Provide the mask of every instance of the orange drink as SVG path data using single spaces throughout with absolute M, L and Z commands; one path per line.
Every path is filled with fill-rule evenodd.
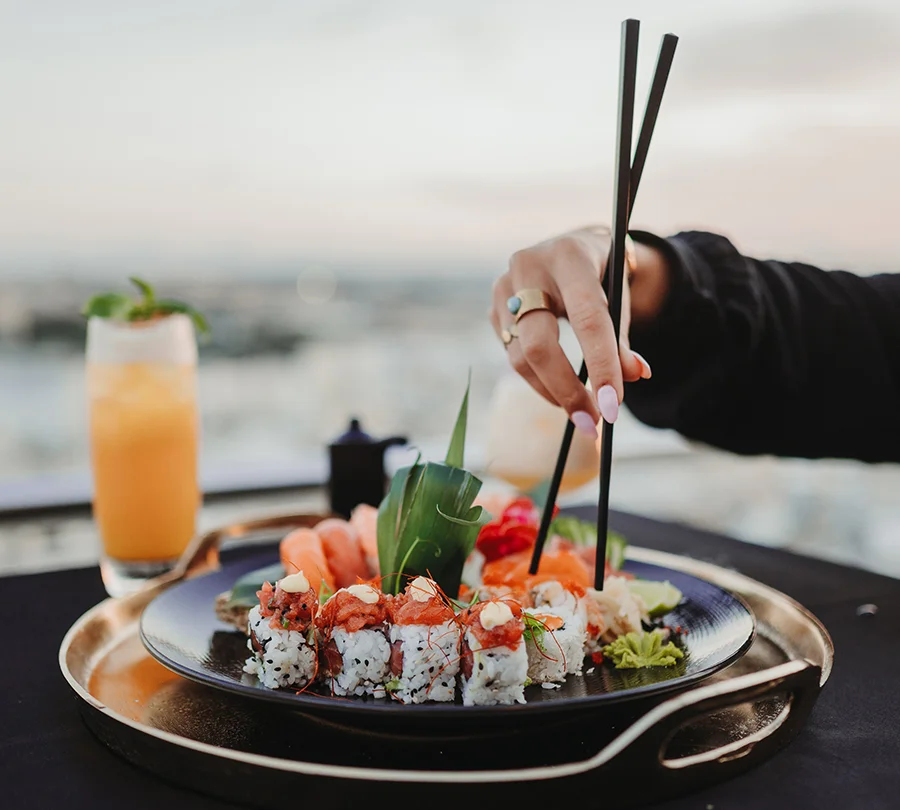
M 101 568 L 107 589 L 113 595 L 121 595 L 141 585 L 145 580 L 170 569 L 193 536 L 200 499 L 197 471 L 198 441 L 198 412 L 196 390 L 196 345 L 191 321 L 183 315 L 172 315 L 149 323 L 126 324 L 93 317 L 89 323 L 87 361 L 91 453 L 94 481 L 94 515 L 103 545 Z
M 486 463 L 486 472 L 507 482 L 521 491 L 529 491 L 552 476 L 568 417 L 563 409 L 553 406 L 531 388 L 527 382 L 518 375 L 508 374 L 499 379 L 494 390 L 489 411 Z M 599 440 L 594 440 L 575 431 L 560 489 L 563 493 L 573 491 L 593 481 L 599 475 Z

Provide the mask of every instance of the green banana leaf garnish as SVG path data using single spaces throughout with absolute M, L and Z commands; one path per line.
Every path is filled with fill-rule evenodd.
M 379 508 L 377 523 L 377 543 L 383 591 L 392 595 L 403 590 L 403 577 L 430 576 L 448 596 L 454 597 L 458 594 L 464 563 L 474 547 L 480 529 L 491 517 L 486 511 L 473 503 L 482 485 L 481 481 L 463 468 L 469 390 L 468 385 L 452 436 L 445 463 L 418 462 L 397 471 L 392 480 L 389 491 Z
M 238 607 L 251 608 L 259 604 L 257 593 L 266 581 L 274 584 L 287 574 L 281 562 L 248 572 L 237 579 L 230 593 L 226 607 Z M 318 596 L 320 604 L 324 603 L 333 593 L 323 579 Z
M 469 394 L 469 390 L 471 382 L 471 373 L 470 373 L 467 387 L 450 441 L 447 454 L 445 460 L 445 464 L 450 467 L 463 468 L 464 464 L 464 455 L 467 424 L 467 417 Z
M 595 523 L 581 520 L 572 516 L 559 516 L 550 524 L 549 535 L 558 535 L 572 541 L 575 545 L 591 547 L 595 547 L 597 543 L 597 528 Z M 606 559 L 614 570 L 620 570 L 625 560 L 625 554 L 628 543 L 624 537 L 616 532 L 609 531 L 607 536 Z
M 264 582 L 268 581 L 274 583 L 285 576 L 285 571 L 281 562 L 248 572 L 237 579 L 231 591 L 227 607 L 243 607 L 252 608 L 258 604 L 257 592 L 261 589 Z
M 683 652 L 671 641 L 663 645 L 663 632 L 658 629 L 648 632 L 630 632 L 615 639 L 615 641 L 603 648 L 603 655 L 613 661 L 617 669 L 637 669 L 649 667 L 663 667 L 674 666 L 676 662 L 684 657 Z
M 140 299 L 136 300 L 120 293 L 107 293 L 94 296 L 83 306 L 82 315 L 87 318 L 98 317 L 133 322 L 148 320 L 158 316 L 163 316 L 178 313 L 184 314 L 191 318 L 198 332 L 205 335 L 209 333 L 209 326 L 204 316 L 187 303 L 171 299 L 157 299 L 153 286 L 138 277 L 130 277 L 130 280 L 140 293 Z

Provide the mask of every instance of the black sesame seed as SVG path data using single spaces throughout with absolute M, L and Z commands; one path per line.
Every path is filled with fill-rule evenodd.
M 479 670 L 483 670 L 484 668 L 484 666 L 482 662 L 479 662 Z
M 268 664 L 272 664 L 273 662 L 273 660 L 271 659 L 266 659 L 266 663 Z
M 442 686 L 446 688 L 449 685 L 446 682 L 442 682 Z
M 356 658 L 357 659 L 354 659 L 356 665 L 359 665 L 360 663 L 360 659 Z
M 307 610 L 307 603 L 303 602 L 301 606 L 302 610 L 305 611 Z
M 428 671 L 430 672 L 428 673 L 433 673 L 434 671 L 434 666 L 430 666 Z
M 275 672 L 280 672 L 282 668 L 279 666 L 280 667 L 275 667 Z
M 368 667 L 369 665 L 369 660 L 367 659 L 365 659 L 364 664 L 365 667 Z

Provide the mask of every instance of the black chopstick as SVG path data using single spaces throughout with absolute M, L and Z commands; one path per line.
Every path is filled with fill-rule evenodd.
M 615 190 L 612 219 L 611 263 L 607 265 L 604 280 L 610 315 L 613 325 L 617 346 L 620 329 L 622 293 L 624 279 L 625 249 L 630 201 L 630 173 L 636 80 L 639 21 L 627 19 L 622 25 L 622 34 L 619 90 Z M 595 589 L 602 590 L 604 581 L 609 502 L 609 485 L 612 457 L 613 424 L 602 419 L 600 457 L 600 485 L 597 522 L 597 553 L 595 565 Z
M 630 173 L 630 204 L 625 215 L 629 216 L 642 175 L 677 43 L 677 37 L 671 33 L 663 37 L 660 49 Z M 574 423 L 567 421 L 557 461 L 551 481 L 529 570 L 532 575 L 537 573 L 542 552 L 548 533 L 574 432 Z M 605 570 L 606 532 L 601 537 L 598 533 L 598 563 L 600 588 Z M 582 383 L 587 382 L 587 367 L 583 361 L 578 376 Z M 612 245 L 606 268 L 612 267 Z M 623 22 L 623 38 L 626 24 Z

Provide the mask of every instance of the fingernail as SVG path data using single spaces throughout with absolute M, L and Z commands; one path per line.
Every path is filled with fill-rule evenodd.
M 615 422 L 617 418 L 619 409 L 618 398 L 615 389 L 608 384 L 601 387 L 597 394 L 597 400 L 599 409 L 601 414 L 606 421 L 611 424 Z
M 584 411 L 576 411 L 571 414 L 570 418 L 576 428 L 586 435 L 592 438 L 596 438 L 598 434 L 595 424 L 591 415 Z
M 641 379 L 649 379 L 652 375 L 651 367 L 644 357 L 637 352 L 632 350 L 632 354 L 638 361 L 641 366 Z

